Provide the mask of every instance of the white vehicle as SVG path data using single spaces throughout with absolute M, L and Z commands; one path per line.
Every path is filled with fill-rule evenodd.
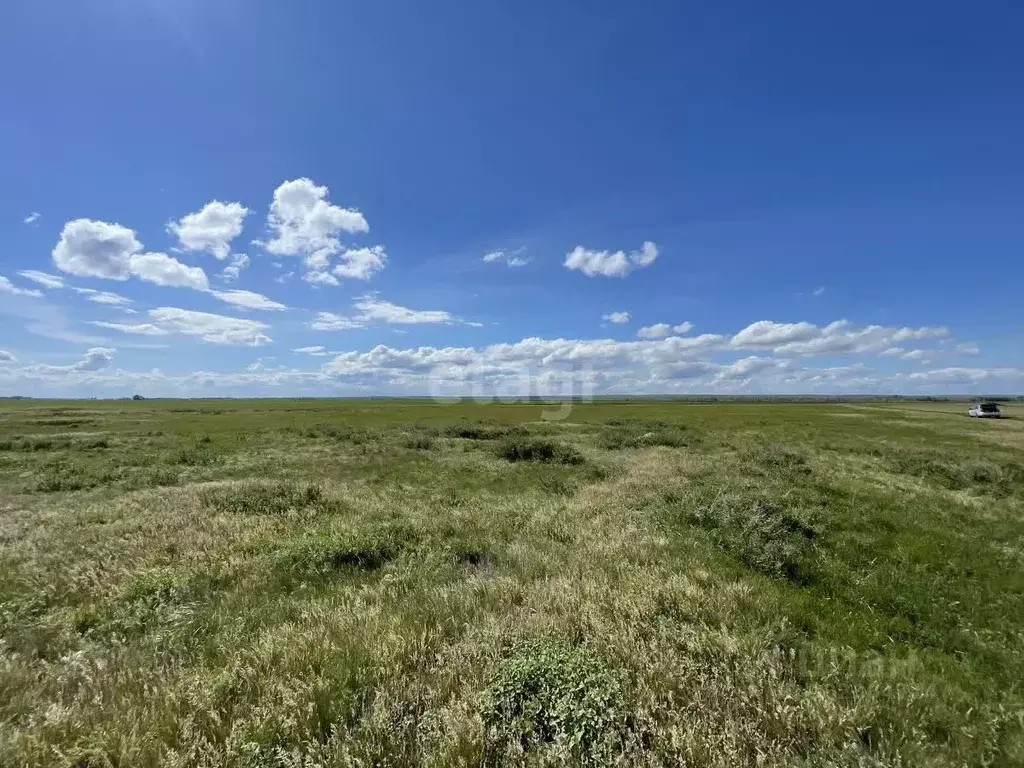
M 1000 418 L 1001 414 L 997 403 L 980 403 L 972 405 L 968 411 L 969 417 L 984 418 Z

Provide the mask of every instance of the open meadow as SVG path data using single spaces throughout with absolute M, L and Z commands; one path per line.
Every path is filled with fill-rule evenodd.
M 543 420 L 556 406 L 357 400 L 30 401 L 0 402 L 0 766 L 178 766 L 570 765 L 731 766 L 1020 766 L 1024 758 L 1024 406 L 1008 406 L 1002 421 L 968 420 L 962 403 L 598 403 L 574 405 L 563 421 Z

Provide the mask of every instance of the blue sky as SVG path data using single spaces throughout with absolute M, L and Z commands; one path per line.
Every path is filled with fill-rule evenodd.
M 1024 8 L 1013 2 L 790 3 L 784 9 L 759 2 L 349 2 L 234 0 L 13 0 L 0 27 L 0 78 L 5 106 L 0 121 L 0 394 L 117 395 L 489 394 L 595 392 L 1024 392 L 1022 292 L 1024 281 L 1024 99 Z

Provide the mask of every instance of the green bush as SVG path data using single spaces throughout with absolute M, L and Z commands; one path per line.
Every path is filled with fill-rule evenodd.
M 305 430 L 304 435 L 309 438 L 318 439 L 326 439 L 358 445 L 364 444 L 370 440 L 371 436 L 367 430 L 351 427 L 344 425 L 317 424 Z
M 682 517 L 683 522 L 706 530 L 717 544 L 750 568 L 770 577 L 784 579 L 800 584 L 809 583 L 813 578 L 815 556 L 814 541 L 821 533 L 806 511 L 789 510 L 781 502 L 761 497 L 751 499 L 744 496 L 715 495 L 709 502 L 684 511 Z M 673 494 L 666 494 L 666 504 L 677 505 L 683 502 Z
M 511 435 L 526 435 L 525 429 L 519 426 L 490 426 L 478 423 L 471 423 L 462 422 L 445 426 L 440 432 L 444 437 L 474 440 L 491 440 Z
M 539 462 L 575 465 L 583 463 L 584 459 L 577 449 L 572 446 L 545 440 L 522 438 L 508 438 L 497 447 L 497 455 L 511 462 Z
M 414 435 L 405 440 L 404 445 L 407 449 L 414 450 L 431 450 L 434 446 L 434 441 L 429 435 Z
M 293 542 L 277 554 L 276 563 L 279 572 L 289 577 L 304 579 L 324 577 L 343 569 L 354 569 L 364 571 L 376 570 L 397 557 L 416 540 L 415 531 L 401 524 L 382 524 L 373 526 L 364 531 L 358 531 L 342 535 L 320 535 L 303 537 Z
M 218 513 L 245 515 L 258 515 L 277 516 L 295 512 L 311 511 L 319 513 L 330 511 L 334 506 L 324 493 L 322 486 L 315 484 L 298 484 L 282 482 L 268 484 L 256 483 L 246 483 L 239 485 L 205 489 L 200 496 L 201 503 L 206 507 Z
M 1001 496 L 1009 495 L 1024 487 L 1024 466 L 1014 462 L 1003 462 L 957 461 L 943 456 L 904 452 L 888 456 L 888 467 L 892 472 L 916 477 L 949 490 L 983 490 Z
M 764 443 L 742 454 L 745 465 L 762 471 L 795 474 L 810 474 L 811 470 L 804 455 L 799 452 L 779 443 Z
M 63 459 L 56 459 L 49 462 L 40 469 L 35 489 L 40 492 L 47 493 L 75 491 L 93 488 L 104 483 L 110 479 L 107 475 L 100 476 L 94 467 L 84 464 Z
M 685 426 L 658 421 L 630 420 L 614 420 L 607 423 L 605 427 L 598 435 L 598 445 L 608 450 L 617 450 L 661 446 L 677 448 L 691 446 L 697 442 L 697 435 Z
M 196 445 L 180 449 L 170 457 L 170 463 L 181 465 L 194 466 L 208 466 L 217 462 L 219 457 L 211 450 L 208 444 L 197 444 Z
M 568 647 L 549 640 L 525 645 L 500 664 L 490 681 L 483 698 L 481 712 L 486 729 L 486 758 L 495 763 L 516 762 L 515 753 L 535 751 L 551 745 L 573 756 L 574 762 L 591 763 L 609 761 L 618 750 L 622 734 L 625 710 L 620 684 L 608 668 L 585 649 Z

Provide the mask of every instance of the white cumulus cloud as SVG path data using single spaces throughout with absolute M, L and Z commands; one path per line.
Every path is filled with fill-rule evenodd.
M 202 268 L 188 266 L 165 253 L 140 253 L 142 246 L 134 231 L 119 224 L 83 219 L 66 222 L 52 255 L 54 264 L 62 271 L 79 276 L 121 280 L 126 280 L 131 276 L 163 286 L 184 287 L 205 290 L 209 285 Z
M 377 272 L 383 269 L 387 260 L 385 249 L 380 245 L 376 246 L 345 250 L 339 257 L 339 261 L 332 271 L 335 276 L 343 278 L 368 280 Z
M 222 261 L 230 256 L 231 242 L 242 233 L 244 221 L 250 210 L 238 202 L 225 203 L 215 200 L 208 203 L 199 211 L 187 214 L 177 221 L 167 223 L 167 230 L 176 236 L 181 247 L 189 251 L 206 251 Z
M 650 241 L 645 241 L 640 250 L 627 253 L 621 250 L 615 252 L 591 250 L 579 245 L 566 255 L 564 267 L 570 270 L 578 270 L 587 276 L 624 277 L 634 270 L 646 267 L 655 261 L 659 254 L 659 250 L 656 244 Z
M 438 310 L 416 310 L 403 307 L 387 301 L 381 300 L 372 295 L 361 297 L 354 302 L 354 306 L 359 310 L 359 319 L 366 321 L 380 321 L 393 324 L 413 324 L 450 323 L 455 322 L 456 318 L 450 312 Z
M 651 339 L 665 338 L 671 334 L 671 326 L 667 323 L 659 323 L 652 325 L 639 328 L 636 335 L 640 338 Z
M 23 219 L 23 223 L 29 225 L 33 224 L 41 218 L 41 214 L 37 212 L 32 212 Z
M 131 274 L 130 258 L 142 248 L 134 231 L 119 224 L 85 219 L 75 219 L 64 224 L 59 240 L 52 253 L 53 262 L 61 271 L 79 276 L 121 280 L 127 280 Z
M 199 267 L 189 267 L 175 258 L 163 253 L 136 253 L 131 256 L 129 261 L 131 274 L 145 281 L 168 287 L 180 287 L 204 290 L 208 289 L 208 281 L 205 272 Z
M 330 275 L 331 259 L 343 251 L 340 235 L 369 232 L 369 225 L 360 211 L 334 205 L 327 200 L 328 190 L 327 186 L 318 186 L 309 178 L 300 178 L 282 183 L 274 192 L 266 224 L 272 238 L 260 244 L 271 254 L 302 257 L 307 270 L 306 280 L 314 283 L 337 284 L 337 278 Z M 341 276 L 366 279 L 383 266 L 382 251 L 378 253 L 363 253 L 361 248 L 344 256 L 335 267 Z
M 874 325 L 858 327 L 845 320 L 838 320 L 821 327 L 810 322 L 782 323 L 770 321 L 760 321 L 753 323 L 735 334 L 729 342 L 729 346 L 736 349 L 771 349 L 776 355 L 815 355 L 872 353 L 888 355 L 906 355 L 907 351 L 893 346 L 906 341 L 943 338 L 949 334 L 948 329 L 942 327 L 900 328 Z
M 630 313 L 627 311 L 616 311 L 601 316 L 601 319 L 614 324 L 627 324 L 630 320 Z
M 731 345 L 738 348 L 769 348 L 788 343 L 805 341 L 816 337 L 822 332 L 818 326 L 807 322 L 789 323 L 781 323 L 770 321 L 757 321 L 738 332 L 731 340 Z
M 674 326 L 667 323 L 659 323 L 649 326 L 641 327 L 637 333 L 638 338 L 653 339 L 664 338 L 674 334 L 679 335 L 684 334 L 692 329 L 693 325 L 689 322 L 684 322 Z
M 108 368 L 113 364 L 115 349 L 103 347 L 94 347 L 86 350 L 81 360 L 68 365 L 55 365 L 39 364 L 28 367 L 24 372 L 37 376 L 64 376 L 75 373 L 99 371 Z

